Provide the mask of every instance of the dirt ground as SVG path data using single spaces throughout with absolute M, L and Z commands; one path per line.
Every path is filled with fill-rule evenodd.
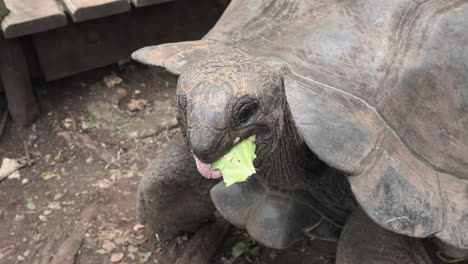
M 42 106 L 42 113 L 38 121 L 30 127 L 22 128 L 15 125 L 10 120 L 0 141 L 0 158 L 5 164 L 5 158 L 26 163 L 29 155 L 30 165 L 20 170 L 18 175 L 12 175 L 0 184 L 0 264 L 13 263 L 47 264 L 58 257 L 65 259 L 62 263 L 90 263 L 94 264 L 123 263 L 170 263 L 166 257 L 182 250 L 192 234 L 184 234 L 168 242 L 153 244 L 138 224 L 136 213 L 136 193 L 137 185 L 145 167 L 179 131 L 175 118 L 173 102 L 177 78 L 160 69 L 150 68 L 132 62 L 77 75 L 69 78 L 44 84 L 39 84 L 35 87 Z M 238 264 L 255 263 L 284 264 L 293 263 L 326 264 L 334 263 L 336 243 L 329 242 L 304 240 L 287 250 L 271 250 L 256 244 L 243 231 L 232 228 L 211 264 Z M 234 257 L 232 253 L 234 248 L 240 249 L 241 256 Z
M 169 139 L 179 132 L 172 103 L 174 96 L 177 78 L 159 69 L 150 68 L 134 63 L 121 64 L 44 84 L 39 84 L 35 87 L 42 106 L 42 113 L 38 121 L 30 127 L 22 128 L 9 121 L 0 142 L 0 158 L 24 162 L 28 153 L 31 164 L 0 183 L 0 263 L 21 263 L 42 264 L 49 263 L 53 256 L 67 254 L 72 256 L 77 252 L 76 263 L 110 263 L 122 257 L 119 263 L 164 263 L 165 244 L 150 245 L 144 232 L 139 228 L 136 216 L 136 189 L 144 168 L 161 150 Z M 335 243 L 304 242 L 293 249 L 285 251 L 270 250 L 257 245 L 240 230 L 232 229 L 218 254 L 213 258 L 212 263 L 232 264 L 241 263 L 306 263 L 307 255 L 312 255 L 307 263 L 334 263 Z M 247 247 L 242 255 L 236 258 L 231 253 L 233 247 L 240 242 Z M 177 247 L 183 247 L 190 233 L 175 239 Z M 315 248 L 314 252 L 304 253 L 308 247 Z M 67 251 L 63 248 L 76 248 L 76 252 Z

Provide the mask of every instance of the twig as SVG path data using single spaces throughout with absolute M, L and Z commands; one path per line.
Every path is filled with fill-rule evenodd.
M 25 153 L 27 164 L 28 165 L 32 165 L 32 161 L 30 155 L 27 142 L 25 141 L 23 142 Z
M 9 245 L 11 246 L 8 246 L 4 248 L 0 248 L 0 260 L 7 256 L 9 254 L 15 249 L 14 245 Z
M 0 140 L 2 136 L 8 119 L 8 111 L 9 110 L 5 109 L 2 119 L 1 123 L 0 124 Z

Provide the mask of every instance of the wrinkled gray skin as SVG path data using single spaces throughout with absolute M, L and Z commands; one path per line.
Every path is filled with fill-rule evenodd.
M 139 186 L 139 202 L 138 209 L 141 222 L 149 224 L 159 235 L 172 235 L 181 231 L 193 231 L 200 223 L 209 219 L 214 209 L 208 194 L 209 190 L 216 182 L 202 178 L 197 172 L 191 152 L 205 163 L 212 163 L 229 151 L 237 138 L 244 139 L 256 134 L 257 158 L 254 163 L 258 172 L 253 177 L 269 188 L 285 194 L 306 193 L 310 199 L 309 204 L 319 211 L 327 219 L 344 225 L 338 244 L 337 264 L 376 263 L 393 263 L 414 264 L 431 263 L 419 240 L 392 233 L 380 227 L 369 219 L 360 209 L 355 207 L 355 203 L 344 176 L 338 173 L 329 173 L 330 168 L 322 162 L 307 148 L 295 126 L 287 102 L 282 77 L 276 70 L 252 58 L 243 56 L 224 56 L 203 61 L 183 73 L 179 80 L 177 91 L 178 119 L 185 137 L 186 146 L 179 137 L 172 141 L 171 146 L 162 153 L 148 169 Z M 226 217 L 224 210 L 225 201 L 215 201 L 218 210 Z M 227 219 L 238 225 L 239 219 Z

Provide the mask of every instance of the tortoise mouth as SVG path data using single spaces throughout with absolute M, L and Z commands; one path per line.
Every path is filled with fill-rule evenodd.
M 212 169 L 211 164 L 204 163 L 194 155 L 193 156 L 194 158 L 196 163 L 197 169 L 202 176 L 208 179 L 217 179 L 221 177 L 222 177 L 222 175 L 221 171 Z

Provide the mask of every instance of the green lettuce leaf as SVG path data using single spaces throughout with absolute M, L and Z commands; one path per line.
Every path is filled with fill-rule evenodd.
M 227 187 L 237 182 L 242 182 L 246 180 L 250 176 L 256 172 L 254 167 L 253 162 L 256 157 L 255 152 L 256 147 L 255 142 L 255 135 L 250 137 L 235 145 L 228 153 L 212 164 L 212 170 L 221 170 L 223 177 Z

